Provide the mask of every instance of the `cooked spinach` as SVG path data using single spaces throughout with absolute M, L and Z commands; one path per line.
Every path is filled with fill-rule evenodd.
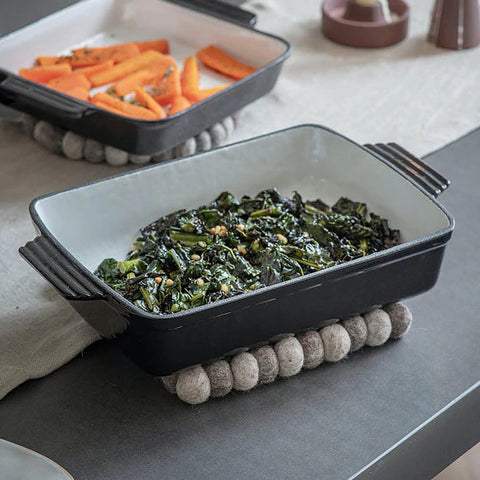
M 267 189 L 252 198 L 245 196 L 239 199 L 226 191 L 210 204 L 196 209 L 177 211 L 163 217 L 143 228 L 131 251 L 123 262 L 108 258 L 97 267 L 96 275 L 114 289 L 143 310 L 159 314 L 174 313 L 308 274 L 391 247 L 399 243 L 399 231 L 390 228 L 387 220 L 367 211 L 366 204 L 341 198 L 331 207 L 320 200 L 304 202 L 296 191 L 291 198 L 284 197 L 275 189 Z

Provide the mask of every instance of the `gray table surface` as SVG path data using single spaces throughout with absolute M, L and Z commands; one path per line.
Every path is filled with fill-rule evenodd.
M 8 395 L 0 404 L 0 437 L 36 450 L 60 463 L 78 480 L 114 479 L 118 480 L 172 478 L 178 479 L 245 478 L 345 479 L 350 478 L 429 479 L 480 440 L 480 350 L 479 346 L 480 268 L 480 192 L 480 129 L 428 157 L 428 163 L 452 180 L 452 186 L 440 198 L 456 218 L 457 226 L 448 247 L 439 281 L 433 290 L 407 302 L 414 314 L 414 325 L 406 339 L 375 349 L 367 349 L 338 364 L 325 366 L 244 394 L 239 393 L 195 407 L 184 405 L 123 356 L 113 341 L 97 343 L 71 362 L 46 378 L 26 383 Z M 0 3 L 0 34 L 5 34 L 70 2 L 66 0 L 30 1 Z

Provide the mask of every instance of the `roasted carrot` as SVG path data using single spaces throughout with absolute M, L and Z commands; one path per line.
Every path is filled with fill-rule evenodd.
M 157 76 L 164 75 L 170 68 L 179 69 L 175 61 L 171 56 L 167 55 L 162 55 L 162 57 L 157 59 L 148 66 L 148 70 L 149 69 L 154 72 Z
M 38 67 L 19 69 L 19 75 L 24 78 L 37 82 L 42 83 L 46 83 L 51 80 L 58 77 L 68 74 L 72 72 L 71 66 L 68 64 L 60 64 L 56 65 L 36 66 Z
M 129 74 L 146 67 L 151 63 L 163 56 L 162 54 L 153 50 L 149 50 L 137 56 L 124 61 L 105 71 L 94 74 L 90 78 L 93 85 L 98 86 L 119 80 Z
M 191 100 L 191 101 L 196 102 L 198 102 L 203 100 L 221 91 L 230 85 L 228 85 L 227 83 L 227 85 L 223 85 L 221 86 L 203 89 L 199 89 L 196 94 Z
M 53 65 L 61 63 L 68 63 L 68 57 L 62 56 L 41 56 L 36 59 L 35 65 L 42 66 Z
M 195 53 L 197 58 L 206 66 L 223 74 L 237 80 L 241 79 L 251 74 L 256 71 L 256 68 L 242 63 L 232 57 L 216 46 L 211 45 Z
M 174 98 L 181 95 L 180 73 L 178 69 L 170 66 L 165 73 L 157 78 L 152 95 L 156 102 L 163 106 L 170 104 Z
M 63 91 L 60 89 L 56 89 L 60 91 L 62 91 L 61 92 L 71 96 L 85 101 L 89 101 L 89 90 L 82 87 L 73 87 L 73 88 Z
M 75 74 L 80 73 L 84 75 L 90 80 L 90 76 L 96 73 L 104 71 L 109 69 L 114 66 L 114 61 L 112 60 L 108 60 L 104 62 L 90 67 L 78 68 L 80 69 L 75 70 Z
M 189 100 L 183 96 L 179 96 L 174 98 L 171 104 L 170 110 L 169 113 L 170 116 L 175 114 L 188 108 L 192 105 L 191 104 Z
M 131 104 L 123 101 L 113 96 L 103 92 L 95 94 L 92 98 L 92 103 L 98 103 L 98 102 L 106 104 L 131 116 L 148 120 L 156 120 L 156 115 L 151 111 L 146 108 Z
M 79 72 L 75 72 L 50 80 L 47 84 L 48 86 L 55 89 L 63 91 L 67 91 L 71 89 L 76 87 L 80 87 L 89 90 L 91 86 L 90 82 L 85 75 Z
M 137 118 L 136 116 L 122 111 L 107 104 L 103 102 L 97 101 L 92 101 L 93 104 L 106 110 L 110 111 L 119 115 Z
M 138 103 L 143 104 L 150 110 L 160 119 L 166 117 L 166 113 L 160 105 L 141 87 L 136 87 L 134 91 L 135 91 L 135 99 Z
M 148 50 L 154 50 L 164 54 L 168 54 L 170 52 L 168 40 L 162 39 L 157 40 L 139 42 L 135 42 L 135 44 L 139 49 L 141 53 L 142 53 Z
M 36 64 L 41 66 L 68 63 L 74 68 L 80 68 L 93 66 L 105 63 L 110 60 L 114 63 L 118 63 L 140 54 L 140 51 L 134 42 L 129 44 L 117 45 L 106 47 L 90 47 L 73 50 L 72 55 L 56 56 L 43 56 L 37 57 Z
M 123 96 L 128 94 L 134 90 L 137 87 L 146 85 L 152 82 L 156 77 L 155 73 L 148 69 L 142 69 L 128 75 L 123 78 L 113 85 L 113 89 L 118 96 Z
M 196 96 L 198 95 L 199 87 L 199 75 L 197 61 L 194 56 L 190 56 L 185 59 L 184 62 L 183 70 L 181 74 L 181 85 L 182 95 L 191 101 L 195 101 Z
M 73 53 L 68 58 L 69 63 L 75 68 L 86 67 L 100 64 L 105 62 L 108 60 L 113 60 L 115 64 L 123 62 L 140 54 L 139 48 L 133 43 L 127 43 L 129 44 L 116 45 L 105 47 L 89 47 L 73 50 Z

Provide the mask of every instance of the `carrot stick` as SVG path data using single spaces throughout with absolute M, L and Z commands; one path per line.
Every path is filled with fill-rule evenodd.
M 68 57 L 62 56 L 38 56 L 36 60 L 35 65 L 41 66 L 56 65 L 54 64 L 64 63 L 68 63 Z
M 118 80 L 129 74 L 146 67 L 151 63 L 160 58 L 162 58 L 162 54 L 153 50 L 149 50 L 137 56 L 119 63 L 108 70 L 94 74 L 90 78 L 94 86 L 98 86 Z
M 104 71 L 109 69 L 114 66 L 114 61 L 112 60 L 108 60 L 104 62 L 90 67 L 78 68 L 80 69 L 75 70 L 74 74 L 80 73 L 84 75 L 90 80 L 90 76 L 96 73 Z
M 194 102 L 198 102 L 203 100 L 217 93 L 218 93 L 229 86 L 229 84 L 221 86 L 203 89 L 201 89 L 197 91 L 195 96 L 191 100 Z
M 189 100 L 183 96 L 179 96 L 174 98 L 171 104 L 170 110 L 169 113 L 170 116 L 175 114 L 188 108 L 192 105 L 191 104 Z
M 106 93 L 101 92 L 93 95 L 92 102 L 95 103 L 100 102 L 108 105 L 114 108 L 137 118 L 142 118 L 148 120 L 155 120 L 156 118 L 155 114 L 151 111 L 146 108 L 130 104 L 123 101 Z
M 71 96 L 85 101 L 89 101 L 89 90 L 79 86 L 80 87 L 75 87 L 62 91 L 61 89 L 55 88 L 56 89 L 66 94 Z
M 158 76 L 166 74 L 169 69 L 179 69 L 175 61 L 171 56 L 167 55 L 162 55 L 162 58 L 158 58 L 147 67 L 152 71 Z
M 91 86 L 90 82 L 85 75 L 79 72 L 75 72 L 50 80 L 47 84 L 48 86 L 55 89 L 63 91 L 69 90 L 76 87 L 81 87 L 85 89 L 89 90 Z
M 157 78 L 152 95 L 156 102 L 163 106 L 170 104 L 174 98 L 181 95 L 180 73 L 178 69 L 171 67 L 169 67 L 165 73 Z
M 38 67 L 19 69 L 19 75 L 24 78 L 37 82 L 42 83 L 46 83 L 51 80 L 60 76 L 68 74 L 72 72 L 71 66 L 68 64 L 60 64 L 56 65 L 36 66 Z
M 134 90 L 137 87 L 146 85 L 154 80 L 156 76 L 155 73 L 148 69 L 142 69 L 128 75 L 123 78 L 113 85 L 113 89 L 118 96 L 123 96 L 128 94 Z
M 163 54 L 167 54 L 170 52 L 168 40 L 162 39 L 157 40 L 139 42 L 135 42 L 141 53 L 142 53 L 148 50 L 154 50 L 159 52 Z
M 113 60 L 115 64 L 123 62 L 140 54 L 139 48 L 133 43 L 127 43 L 129 44 L 116 45 L 105 47 L 89 47 L 73 50 L 73 53 L 68 58 L 69 63 L 75 68 L 86 67 L 100 64 L 108 60 Z
M 242 63 L 232 57 L 216 46 L 211 45 L 195 53 L 197 58 L 206 66 L 223 74 L 237 80 L 241 79 L 251 74 L 256 71 L 256 68 Z
M 199 87 L 199 75 L 197 61 L 194 56 L 189 56 L 184 61 L 184 65 L 183 70 L 181 74 L 181 83 L 182 95 L 188 99 L 195 101 L 195 97 L 198 95 Z
M 136 101 L 142 104 L 145 104 L 147 108 L 153 112 L 159 119 L 166 117 L 166 113 L 160 105 L 141 87 L 135 87 L 135 97 Z
M 97 101 L 92 101 L 93 104 L 99 107 L 117 114 L 119 115 L 131 117 L 136 118 L 135 115 L 132 115 L 115 108 L 103 102 Z

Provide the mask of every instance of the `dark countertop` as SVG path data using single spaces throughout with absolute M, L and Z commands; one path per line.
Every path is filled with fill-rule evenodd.
M 480 302 L 480 256 L 478 252 L 480 233 L 480 165 L 478 161 L 480 134 L 478 130 L 426 158 L 432 166 L 452 180 L 452 186 L 441 196 L 441 201 L 454 215 L 457 225 L 448 247 L 439 281 L 433 290 L 407 302 L 414 314 L 414 325 L 406 339 L 375 349 L 367 349 L 336 365 L 328 365 L 244 394 L 239 393 L 195 407 L 183 404 L 123 356 L 112 341 L 96 343 L 71 362 L 44 379 L 28 382 L 9 394 L 0 404 L 0 436 L 45 454 L 62 465 L 78 480 L 114 479 L 118 480 L 172 478 L 180 479 L 243 478 L 347 479 L 353 477 L 364 479 L 429 479 L 480 440 L 480 356 L 478 323 Z M 12 6 L 0 5 L 0 33 L 5 33 L 69 2 L 65 0 L 38 2 L 16 0 L 14 15 Z M 24 10 L 35 3 L 37 7 L 33 14 Z

